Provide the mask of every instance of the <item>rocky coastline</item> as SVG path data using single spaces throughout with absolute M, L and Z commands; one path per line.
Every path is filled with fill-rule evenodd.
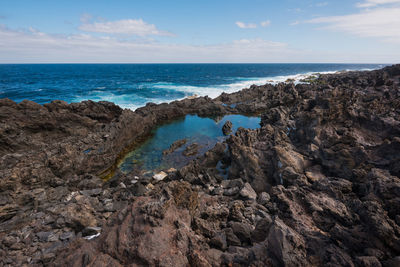
M 231 94 L 223 94 L 216 98 L 198 97 L 158 105 L 150 103 L 136 111 L 124 110 L 112 103 L 87 101 L 69 104 L 60 100 L 42 105 L 26 100 L 18 104 L 8 99 L 0 99 L 0 266 L 400 266 L 400 64 L 379 70 L 323 75 L 304 84 L 282 83 L 275 85 L 254 86 Z M 231 114 L 256 114 L 261 116 L 261 128 L 253 130 L 242 128 L 230 135 L 228 124 L 226 128 L 227 139 L 181 169 L 169 170 L 157 178 L 141 177 L 134 173 L 124 174 L 118 171 L 117 164 L 126 153 L 148 137 L 153 127 L 187 115 L 220 116 Z M 228 179 L 224 179 L 217 168 L 219 163 L 225 166 Z

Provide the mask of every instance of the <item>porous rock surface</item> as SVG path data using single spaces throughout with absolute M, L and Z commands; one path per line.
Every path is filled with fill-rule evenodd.
M 309 84 L 284 83 L 276 85 L 254 86 L 232 94 L 223 94 L 215 99 L 203 97 L 158 105 L 150 104 L 135 111 L 123 110 L 111 103 L 87 101 L 73 104 L 57 101 L 42 106 L 28 100 L 17 104 L 7 98 L 0 101 L 0 266 L 294 266 L 400 266 L 400 64 L 375 71 L 324 75 Z M 261 114 L 261 128 L 254 130 L 240 128 L 234 135 L 179 170 L 166 171 L 168 175 L 161 182 L 120 173 L 113 168 L 124 153 L 160 123 L 189 114 L 204 116 L 220 116 L 231 113 Z M 219 162 L 226 167 L 228 179 L 224 179 L 218 167 Z M 99 177 L 109 173 L 110 180 L 103 182 Z

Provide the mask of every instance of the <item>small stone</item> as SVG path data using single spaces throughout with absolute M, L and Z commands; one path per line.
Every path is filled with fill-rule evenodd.
M 155 188 L 153 184 L 149 183 L 146 187 L 147 190 L 153 190 Z
M 11 236 L 7 236 L 5 237 L 4 237 L 2 241 L 3 245 L 4 245 L 7 247 L 13 246 L 11 245 L 15 243 L 19 241 L 18 240 L 16 237 Z
M 223 188 L 219 187 L 217 187 L 213 189 L 211 193 L 213 195 L 222 195 L 224 191 Z
M 239 187 L 231 187 L 233 188 L 229 188 L 225 189 L 223 194 L 226 196 L 232 196 L 238 194 L 240 190 Z
M 229 121 L 226 121 L 222 128 L 222 131 L 225 136 L 229 135 L 232 131 L 232 126 L 233 128 L 232 122 L 228 120 Z
M 257 198 L 257 194 L 254 190 L 249 183 L 245 183 L 244 187 L 242 188 L 240 192 L 240 196 L 246 199 L 255 200 Z
M 225 232 L 227 244 L 231 245 L 232 246 L 240 246 L 241 244 L 241 243 L 238 237 L 236 236 L 231 228 L 227 228 L 224 230 Z
M 65 232 L 60 235 L 60 237 L 59 237 L 61 241 L 70 241 L 75 237 L 75 233 L 71 231 L 69 232 Z
M 72 200 L 73 199 L 75 199 L 73 198 L 79 194 L 79 192 L 77 191 L 73 192 L 72 192 L 66 197 L 65 202 L 68 202 Z
M 217 233 L 210 241 L 210 245 L 218 249 L 222 250 L 226 250 L 227 246 L 227 242 L 225 233 L 223 232 L 219 233 Z
M 166 171 L 168 173 L 174 173 L 178 171 L 174 168 L 171 168 Z
M 157 181 L 157 182 L 161 181 L 168 176 L 168 174 L 162 171 L 158 173 L 153 176 L 153 179 Z
M 264 192 L 263 192 L 259 194 L 258 201 L 259 204 L 264 206 L 269 203 L 270 199 L 270 195 L 268 193 Z
M 40 242 L 49 242 L 58 240 L 58 235 L 56 238 L 55 233 L 51 232 L 39 232 L 37 233 L 36 234 L 36 235 L 38 238 Z
M 94 189 L 88 190 L 84 190 L 80 191 L 80 195 L 81 194 L 85 196 L 96 196 L 101 194 L 102 190 L 101 188 L 96 188 Z
M 112 212 L 115 211 L 114 204 L 111 202 L 107 202 L 104 206 L 104 210 L 108 212 Z
M 45 263 L 46 261 L 46 263 L 51 261 L 55 256 L 55 254 L 53 253 L 45 253 L 44 255 L 43 253 L 42 259 Z
M 235 235 L 243 242 L 250 243 L 252 229 L 251 226 L 245 223 L 235 222 L 233 222 L 232 225 L 232 229 Z
M 223 180 L 221 183 L 221 184 L 223 188 L 230 188 L 237 187 L 241 188 L 243 187 L 243 183 L 242 179 L 235 179 L 233 180 Z
M 119 185 L 120 188 L 125 189 L 126 189 L 126 186 L 122 181 Z

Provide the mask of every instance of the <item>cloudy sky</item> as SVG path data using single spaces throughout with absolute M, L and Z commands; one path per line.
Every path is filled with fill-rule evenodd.
M 24 0 L 0 0 L 0 63 L 83 62 L 91 63 L 112 62 L 118 63 L 189 62 L 322 62 L 365 63 L 400 63 L 400 0 L 326 0 L 312 1 L 284 0 L 278 1 L 256 0 L 204 0 L 200 1 L 176 0 L 139 0 L 88 0 L 84 1 Z

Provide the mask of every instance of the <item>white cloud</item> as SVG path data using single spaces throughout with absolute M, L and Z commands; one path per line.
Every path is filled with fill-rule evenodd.
M 44 33 L 34 29 L 22 31 L 12 30 L 0 25 L 0 62 L 118 62 L 231 62 L 277 62 L 282 61 L 282 55 L 292 54 L 285 43 L 275 42 L 259 39 L 243 39 L 221 44 L 207 45 L 165 44 L 152 41 L 122 40 L 115 37 L 105 36 L 99 37 L 88 34 L 68 35 L 53 35 Z
M 318 7 L 323 7 L 328 5 L 330 3 L 326 2 L 320 2 L 315 5 Z
M 253 23 L 246 23 L 238 21 L 235 23 L 239 28 L 246 29 L 252 29 L 257 28 L 257 25 Z
M 290 26 L 294 26 L 300 24 L 300 21 L 295 21 L 291 23 L 290 22 Z
M 365 0 L 364 2 L 358 3 L 357 2 L 357 7 L 364 8 L 375 7 L 379 5 L 391 4 L 400 3 L 400 0 Z
M 130 19 L 114 21 L 95 22 L 91 23 L 89 21 L 91 17 L 86 16 L 80 18 L 83 23 L 79 28 L 80 30 L 88 32 L 104 33 L 111 34 L 122 34 L 142 36 L 154 35 L 169 36 L 175 36 L 171 33 L 166 31 L 161 31 L 157 29 L 155 25 L 146 23 L 141 19 Z
M 261 22 L 261 26 L 263 27 L 267 27 L 271 24 L 270 20 L 266 20 L 266 21 Z
M 202 63 L 236 63 L 252 62 L 257 63 L 274 62 L 278 63 L 293 62 L 389 62 L 400 61 L 400 54 L 378 51 L 374 54 L 368 53 L 343 53 L 343 51 L 324 51 L 291 49 L 288 44 L 260 39 L 241 39 L 230 42 L 210 45 L 192 45 L 159 43 L 153 41 L 121 40 L 113 36 L 94 36 L 90 34 L 66 35 L 50 35 L 34 29 L 16 31 L 0 25 L 0 63 L 126 63 L 172 63 L 176 62 L 189 63 L 195 62 Z
M 85 13 L 81 15 L 80 20 L 82 23 L 89 23 L 92 18 L 92 15 L 88 14 L 89 13 Z
M 327 24 L 326 29 L 337 31 L 341 31 L 349 33 L 349 34 L 361 37 L 373 37 L 385 41 L 395 43 L 400 43 L 400 6 L 378 6 L 376 7 L 363 10 L 358 13 L 340 16 L 335 16 L 321 17 L 309 20 L 308 23 L 323 24 Z M 394 0 L 369 0 L 362 4 L 362 8 L 373 4 L 375 5 L 387 3 L 394 3 Z

